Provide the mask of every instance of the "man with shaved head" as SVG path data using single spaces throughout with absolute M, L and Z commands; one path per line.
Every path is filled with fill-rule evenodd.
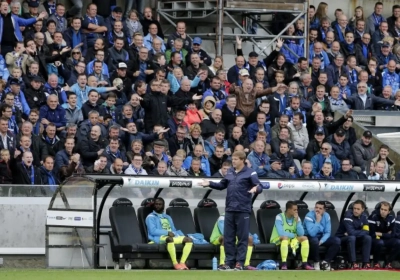
M 39 121 L 43 124 L 45 128 L 49 123 L 53 123 L 56 125 L 57 131 L 62 131 L 65 129 L 66 123 L 66 117 L 65 119 L 66 114 L 65 109 L 60 106 L 58 97 L 53 94 L 48 96 L 47 100 L 47 104 L 41 107 L 40 110 L 40 116 Z
M 21 162 L 17 163 L 12 167 L 13 179 L 13 184 L 20 185 L 33 185 L 30 187 L 21 187 L 13 188 L 13 194 L 20 196 L 39 196 L 41 195 L 37 188 L 32 186 L 34 185 L 38 185 L 42 184 L 39 170 L 33 164 L 33 157 L 32 152 L 26 151 L 22 153 L 22 158 Z
M 105 150 L 108 144 L 108 142 L 105 138 L 101 137 L 101 129 L 99 125 L 95 125 L 91 128 L 90 135 L 86 138 L 82 139 L 81 144 L 81 149 L 82 163 L 84 167 L 88 167 L 94 164 L 94 161 L 98 159 L 98 158 Z

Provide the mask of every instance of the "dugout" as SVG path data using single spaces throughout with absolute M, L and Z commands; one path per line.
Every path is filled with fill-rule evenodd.
M 197 220 L 196 212 L 204 201 L 210 200 L 216 204 L 208 209 L 202 209 L 202 216 L 210 216 L 213 221 L 223 212 L 226 192 L 215 191 L 198 187 L 199 178 L 102 175 L 72 176 L 58 187 L 51 200 L 47 211 L 45 235 L 46 263 L 48 268 L 109 268 L 113 266 L 113 260 L 127 258 L 112 253 L 110 235 L 113 230 L 110 223 L 109 210 L 117 198 L 128 198 L 136 210 L 138 225 L 141 226 L 140 221 L 147 200 L 162 196 L 166 201 L 165 207 L 188 207 L 184 211 L 180 209 L 171 209 L 177 213 L 173 219 L 183 217 L 175 224 L 187 227 L 186 218 L 190 216 L 197 232 L 205 233 L 213 226 L 213 222 L 207 224 Z M 353 200 L 363 199 L 372 211 L 378 201 L 385 200 L 391 202 L 396 212 L 395 204 L 400 194 L 400 182 L 345 181 L 289 180 L 261 180 L 264 190 L 261 195 L 253 197 L 254 209 L 252 219 L 251 230 L 259 235 L 262 244 L 255 246 L 252 260 L 277 259 L 277 250 L 268 243 L 270 224 L 278 212 L 283 211 L 286 200 L 297 200 L 301 205 L 301 210 L 306 214 L 307 208 L 312 209 L 316 201 L 321 200 L 332 202 L 336 206 L 330 209 L 332 214 L 337 216 L 338 223 Z M 139 232 L 144 240 L 129 257 L 133 262 L 133 267 L 146 268 L 153 267 L 164 268 L 171 264 L 164 248 L 147 245 L 144 232 Z M 192 252 L 189 261 L 192 267 L 203 267 L 210 266 L 212 257 L 219 254 L 218 248 L 209 248 L 204 246 Z M 167 266 L 160 264 L 149 264 L 154 260 L 164 260 Z M 183 198 L 184 202 L 178 199 Z

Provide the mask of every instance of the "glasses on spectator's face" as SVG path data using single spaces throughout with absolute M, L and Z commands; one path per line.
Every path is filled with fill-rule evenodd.
M 368 88 L 365 86 L 359 86 L 356 88 Z
M 132 161 L 137 162 L 142 162 L 144 160 L 140 159 L 135 159 Z
M 326 151 L 330 149 L 326 147 L 321 147 L 321 151 L 322 150 Z
M 7 110 L 4 112 L 8 113 L 12 113 L 12 111 L 11 110 Z
M 363 36 L 362 39 L 368 40 L 372 40 L 370 39 L 372 38 L 368 37 Z
M 80 54 L 80 52 L 72 52 L 72 55 Z

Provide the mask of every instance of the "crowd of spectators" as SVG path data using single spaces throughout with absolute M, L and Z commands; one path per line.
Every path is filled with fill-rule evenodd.
M 83 17 L 73 15 L 61 4 L 49 0 L 53 8 L 38 14 L 39 0 L 29 0 L 29 13 L 20 13 L 19 1 L 0 1 L 1 22 L 0 91 L 0 127 L 1 141 L 0 182 L 4 184 L 57 185 L 71 175 L 87 173 L 168 176 L 224 176 L 231 165 L 230 156 L 235 151 L 247 152 L 247 165 L 255 170 L 261 178 L 293 178 L 394 180 L 396 176 L 394 163 L 389 157 L 389 146 L 374 147 L 371 143 L 372 133 L 366 130 L 358 140 L 353 127 L 352 110 L 400 111 L 400 43 L 400 5 L 393 6 L 393 15 L 386 20 L 382 14 L 383 3 L 377 2 L 373 15 L 365 16 L 360 6 L 350 20 L 339 9 L 335 11 L 336 20 L 332 21 L 326 16 L 328 5 L 322 1 L 316 9 L 311 5 L 308 14 L 310 21 L 308 59 L 304 57 L 304 40 L 277 40 L 275 49 L 262 60 L 255 51 L 244 56 L 241 37 L 236 38 L 237 57 L 234 65 L 225 65 L 223 56 L 212 57 L 202 49 L 202 38 L 187 36 L 185 22 L 178 22 L 175 31 L 167 37 L 163 32 L 161 23 L 153 17 L 152 8 L 126 11 L 117 6 L 105 18 L 97 13 L 98 6 L 93 3 L 84 8 Z M 288 27 L 287 35 L 301 35 L 304 31 L 304 19 Z M 333 114 L 337 111 L 343 112 L 343 117 L 333 122 Z

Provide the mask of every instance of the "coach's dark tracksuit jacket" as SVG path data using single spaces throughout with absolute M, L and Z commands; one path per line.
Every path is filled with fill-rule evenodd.
M 367 216 L 363 213 L 359 217 L 355 217 L 353 214 L 353 210 L 348 210 L 345 214 L 344 220 L 341 222 L 336 234 L 337 237 L 344 237 L 346 232 L 348 236 L 362 237 L 360 236 L 368 235 L 370 231 L 363 229 L 364 226 L 368 227 L 368 220 Z
M 393 238 L 393 235 L 388 232 L 393 232 L 394 227 L 395 223 L 395 218 L 394 216 L 390 214 L 384 219 L 380 216 L 379 210 L 374 210 L 368 219 L 369 225 L 369 232 L 370 236 L 374 239 L 376 239 L 376 232 L 381 232 L 383 236 L 379 238 L 381 239 L 389 239 Z
M 393 229 L 392 234 L 393 238 L 395 238 L 400 239 L 400 215 L 398 215 L 395 220 L 394 228 Z
M 261 193 L 262 191 L 261 185 L 256 172 L 252 169 L 245 166 L 237 175 L 233 167 L 229 169 L 226 176 L 218 183 L 210 182 L 210 188 L 214 189 L 219 190 L 227 189 L 226 205 L 225 212 L 238 212 L 251 213 L 252 209 L 252 194 L 247 191 L 251 190 L 255 186 L 257 186 L 257 193 Z

